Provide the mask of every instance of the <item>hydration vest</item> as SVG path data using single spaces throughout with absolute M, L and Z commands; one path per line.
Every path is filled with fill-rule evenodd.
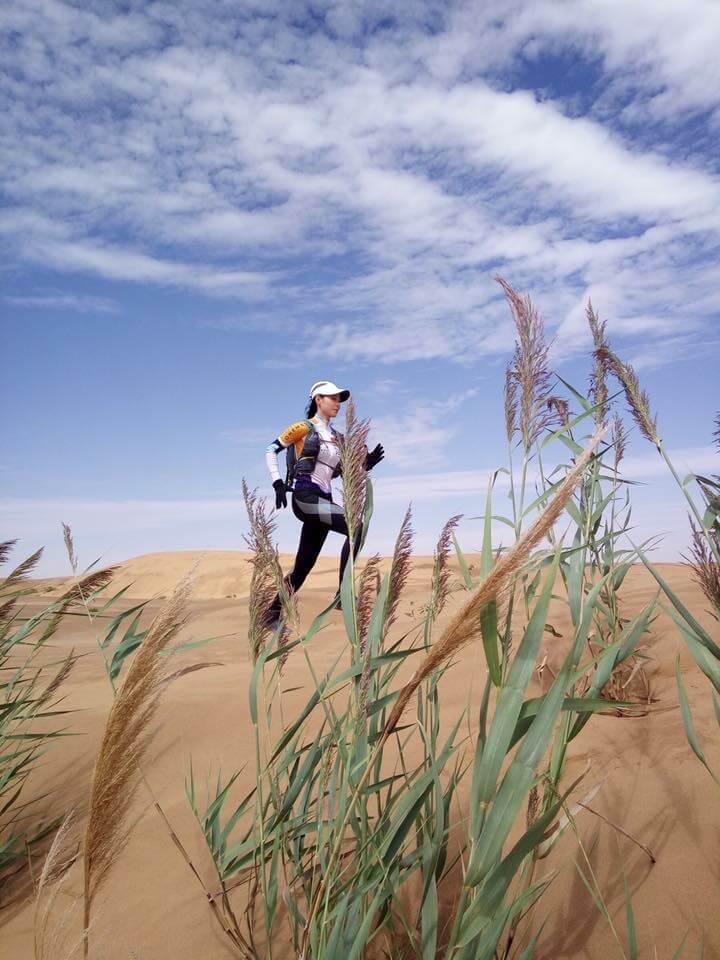
M 302 449 L 298 457 L 293 443 L 288 446 L 286 452 L 286 473 L 285 486 L 288 491 L 293 490 L 295 479 L 301 475 L 309 476 L 313 473 L 321 445 L 321 438 L 312 420 L 303 421 L 308 425 L 309 431 L 304 440 Z M 333 472 L 332 477 L 340 476 L 340 468 L 339 463 Z M 330 428 L 333 434 L 338 433 Z

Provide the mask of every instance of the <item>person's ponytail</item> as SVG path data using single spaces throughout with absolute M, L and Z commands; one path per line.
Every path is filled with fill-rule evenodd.
M 311 398 L 306 409 L 306 418 L 310 419 L 310 418 L 314 417 L 317 412 L 317 403 L 315 398 Z

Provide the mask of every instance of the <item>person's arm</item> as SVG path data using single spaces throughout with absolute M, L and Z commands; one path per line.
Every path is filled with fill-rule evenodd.
M 273 485 L 276 491 L 276 507 L 287 506 L 285 494 L 285 483 L 280 474 L 277 457 L 279 452 L 306 436 L 309 431 L 308 424 L 302 420 L 291 425 L 266 447 L 266 461 Z M 279 502 L 282 498 L 284 503 Z M 282 487 L 282 494 L 279 488 Z

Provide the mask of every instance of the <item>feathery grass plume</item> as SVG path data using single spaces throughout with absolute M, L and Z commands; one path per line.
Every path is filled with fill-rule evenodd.
M 346 404 L 346 416 L 345 431 L 339 445 L 342 474 L 343 495 L 345 515 L 351 543 L 354 543 L 355 534 L 362 522 L 366 496 L 366 472 L 367 439 L 370 427 L 370 420 L 357 420 L 353 399 L 349 398 Z
M 20 584 L 25 581 L 37 565 L 43 553 L 43 548 L 41 547 L 15 567 L 7 576 L 2 584 L 3 589 Z M 8 544 L 3 544 L 3 547 L 8 547 L 4 554 L 6 556 L 9 549 L 16 541 L 9 541 Z
M 518 389 L 518 384 L 517 377 L 512 363 L 506 366 L 504 394 L 504 407 L 506 434 L 508 441 L 511 442 L 514 435 L 518 428 L 518 401 L 517 397 Z M 515 364 L 517 361 L 518 349 L 516 345 L 515 352 Z
M 63 537 L 70 564 L 74 574 L 77 573 L 77 568 L 78 564 L 70 525 L 62 522 Z
M 251 655 L 254 663 L 272 632 L 272 627 L 267 618 L 268 609 L 276 594 L 280 595 L 285 622 L 295 622 L 297 613 L 294 600 L 283 576 L 277 549 L 273 541 L 275 522 L 267 513 L 265 500 L 259 497 L 256 490 L 250 491 L 244 478 L 241 486 L 250 524 L 250 534 L 243 537 L 253 555 L 248 561 L 252 566 L 252 572 L 248 607 L 249 611 L 248 635 Z
M 715 475 L 714 479 L 695 474 L 695 478 L 701 490 L 706 502 L 707 508 L 714 512 L 716 515 L 720 515 L 720 476 Z
M 614 460 L 615 470 L 617 470 L 625 454 L 626 444 L 627 437 L 622 419 L 619 414 L 615 413 L 612 419 L 611 440 L 614 450 Z
M 548 410 L 554 412 L 560 424 L 567 425 L 570 418 L 570 413 L 568 401 L 563 398 L 555 396 L 548 397 L 547 404 Z
M 87 602 L 93 595 L 106 587 L 112 580 L 118 567 L 110 567 L 92 572 L 83 577 L 76 578 L 74 583 L 66 590 L 54 604 L 41 639 L 43 643 L 55 632 L 63 618 L 74 604 L 82 604 L 87 610 Z
M 540 804 L 539 793 L 537 785 L 534 785 L 530 791 L 528 797 L 526 815 L 526 827 L 529 829 L 536 820 L 538 815 Z
M 609 371 L 607 364 L 605 353 L 609 348 L 605 333 L 607 321 L 601 321 L 595 311 L 590 300 L 588 300 L 586 315 L 594 343 L 593 362 L 593 367 L 590 378 L 590 395 L 593 405 L 600 405 L 595 414 L 596 422 L 601 423 L 606 421 L 608 413 L 607 403 L 608 399 L 608 394 L 606 378 Z
M 690 547 L 691 558 L 682 555 L 692 568 L 695 580 L 714 609 L 716 618 L 720 619 L 720 568 L 708 543 L 708 538 L 712 539 L 720 553 L 720 538 L 714 528 L 704 532 L 696 526 L 693 517 L 689 516 L 692 535 Z
M 370 678 L 370 661 L 371 651 L 367 644 L 367 634 L 374 602 L 379 590 L 379 577 L 380 555 L 375 553 L 367 562 L 362 571 L 359 582 L 357 608 L 357 624 L 359 647 L 363 665 L 360 683 L 360 696 L 363 712 L 365 714 Z
M 365 564 L 360 577 L 358 591 L 357 614 L 358 634 L 360 649 L 364 651 L 366 638 L 374 600 L 378 592 L 380 555 L 376 553 Z
M 70 813 L 65 818 L 56 833 L 51 846 L 45 858 L 36 889 L 33 927 L 35 960 L 55 960 L 61 956 L 61 951 L 65 949 L 70 956 L 80 945 L 79 939 L 67 950 L 67 935 L 66 930 L 70 916 L 74 912 L 72 904 L 65 912 L 60 921 L 55 920 L 51 927 L 51 918 L 68 871 L 78 857 L 80 844 L 74 814 Z
M 512 364 L 512 377 L 506 377 L 506 385 L 514 378 L 520 395 L 518 428 L 526 450 L 530 449 L 546 428 L 551 428 L 561 423 L 556 405 L 548 402 L 553 398 L 550 389 L 551 375 L 548 365 L 549 344 L 545 341 L 544 324 L 529 296 L 521 297 L 505 279 L 496 275 L 496 280 L 503 289 L 515 323 L 518 338 Z
M 713 433 L 713 437 L 717 446 L 720 452 L 720 413 L 719 411 L 715 418 L 714 422 L 716 428 Z
M 440 613 L 448 596 L 450 579 L 451 574 L 448 563 L 452 533 L 462 517 L 462 513 L 449 518 L 443 527 L 435 549 L 432 576 L 431 597 L 429 606 L 433 620 Z
M 110 870 L 120 853 L 131 831 L 127 818 L 138 780 L 137 775 L 138 767 L 149 742 L 149 727 L 158 707 L 161 693 L 165 687 L 163 681 L 169 660 L 162 653 L 188 620 L 187 604 L 192 584 L 191 576 L 186 576 L 178 585 L 167 603 L 153 621 L 129 668 L 124 681 L 111 707 L 93 774 L 87 823 L 84 842 L 84 957 L 88 956 L 88 932 L 93 904 Z
M 577 486 L 580 482 L 596 448 L 608 428 L 601 424 L 580 457 L 558 488 L 553 498 L 545 509 L 533 522 L 527 530 L 495 565 L 470 598 L 453 617 L 412 678 L 403 688 L 387 721 L 382 738 L 383 743 L 397 724 L 408 703 L 422 681 L 453 656 L 467 643 L 479 634 L 480 612 L 491 600 L 503 600 L 514 575 L 528 557 L 531 551 L 547 534 L 561 514 Z
M 0 564 L 3 564 L 18 541 L 16 539 L 14 540 L 0 542 Z
M 390 569 L 388 595 L 386 605 L 385 623 L 383 633 L 383 639 L 387 634 L 396 617 L 398 603 L 408 575 L 410 566 L 414 533 L 411 522 L 412 518 L 412 505 L 410 504 L 407 509 L 396 540 Z
M 619 382 L 623 388 L 629 409 L 643 436 L 659 448 L 661 440 L 657 432 L 656 419 L 652 415 L 648 393 L 642 389 L 636 373 L 631 365 L 624 362 L 607 346 L 600 347 L 596 352 Z

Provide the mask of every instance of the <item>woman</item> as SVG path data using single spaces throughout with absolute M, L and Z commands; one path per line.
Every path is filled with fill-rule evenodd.
M 297 463 L 292 498 L 293 511 L 302 524 L 300 541 L 293 569 L 284 579 L 293 592 L 298 590 L 312 569 L 328 534 L 332 530 L 346 537 L 341 554 L 338 580 L 341 585 L 350 550 L 349 535 L 343 508 L 332 500 L 331 480 L 340 474 L 340 455 L 338 443 L 341 436 L 329 423 L 350 395 L 350 390 L 340 388 L 331 381 L 323 380 L 312 385 L 306 415 L 312 426 L 306 421 L 299 421 L 290 426 L 266 448 L 266 460 L 275 489 L 277 509 L 287 507 L 286 484 L 279 474 L 277 453 L 294 444 Z M 278 593 L 268 610 L 267 623 L 276 628 L 280 615 L 281 601 Z M 366 457 L 366 469 L 371 470 L 384 456 L 383 446 L 379 443 Z M 358 552 L 361 533 L 359 529 L 355 537 L 353 556 Z

